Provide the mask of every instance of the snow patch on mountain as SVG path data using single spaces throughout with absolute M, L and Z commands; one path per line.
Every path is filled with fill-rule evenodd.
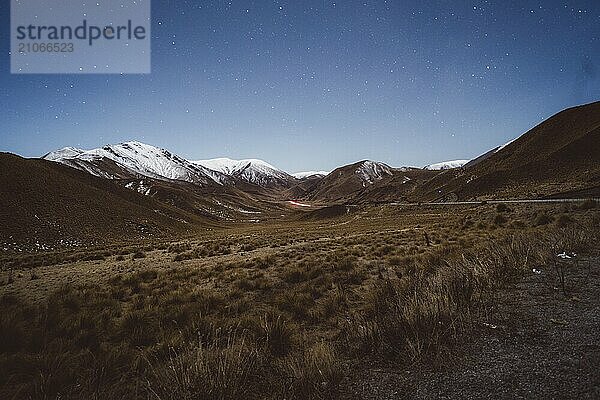
M 265 172 L 275 171 L 277 172 L 286 173 L 278 169 L 265 161 L 257 159 L 248 159 L 236 160 L 228 158 L 216 158 L 214 159 L 192 161 L 193 163 L 228 175 L 232 175 L 237 172 L 250 167 L 253 169 Z
M 147 196 L 153 195 L 150 187 L 145 185 L 147 184 L 143 181 L 145 180 L 141 180 L 138 182 L 131 182 L 125 185 L 125 187 L 129 189 L 138 191 L 138 192 Z
M 463 167 L 464 165 L 470 161 L 471 160 L 449 160 L 451 161 L 447 161 L 431 164 L 426 166 L 422 169 L 429 170 L 444 170 Z
M 47 160 L 53 161 L 57 161 L 63 159 L 74 158 L 86 151 L 84 150 L 73 147 L 66 147 L 61 149 L 51 152 L 42 157 Z
M 322 177 L 327 175 L 330 173 L 327 171 L 303 171 L 305 172 L 300 172 L 292 173 L 291 175 L 297 179 L 301 179 L 314 176 L 320 176 Z
M 363 182 L 363 187 L 367 184 L 371 184 L 382 179 L 388 175 L 392 175 L 392 168 L 387 165 L 383 163 L 370 161 L 368 160 L 360 163 L 355 172 L 360 178 Z
M 495 153 L 496 153 L 512 143 L 520 137 L 517 137 L 502 145 L 497 148 L 494 152 Z

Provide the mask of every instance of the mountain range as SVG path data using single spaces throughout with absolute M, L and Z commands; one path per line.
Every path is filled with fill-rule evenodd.
M 228 158 L 220 158 L 190 161 L 170 152 L 170 151 L 136 141 L 129 141 L 90 150 L 85 150 L 69 147 L 53 151 L 43 156 L 42 159 L 57 162 L 89 173 L 102 178 L 113 179 L 149 178 L 167 181 L 186 181 L 200 186 L 221 185 L 235 185 L 243 182 L 266 188 L 290 188 L 304 179 L 330 175 L 325 171 L 309 171 L 290 174 L 262 160 L 256 159 L 235 160 Z M 365 160 L 357 167 L 356 172 L 363 187 L 378 180 L 384 175 L 390 175 L 392 168 L 382 163 Z
M 136 141 L 132 141 L 86 150 L 69 147 L 49 152 L 40 159 L 26 159 L 7 153 L 0 154 L 2 195 L 0 200 L 3 243 L 47 229 L 56 233 L 56 237 L 81 237 L 94 238 L 121 234 L 132 229 L 142 235 L 178 234 L 196 229 L 208 229 L 229 222 L 254 223 L 270 219 L 290 217 L 294 213 L 331 205 L 406 202 L 480 200 L 495 198 L 592 197 L 600 194 L 600 101 L 562 111 L 510 142 L 492 149 L 471 160 L 456 160 L 432 164 L 423 168 L 407 167 L 395 168 L 380 162 L 365 160 L 328 171 L 313 171 L 290 174 L 264 161 L 256 159 L 233 160 L 228 158 L 204 160 L 188 160 L 167 150 Z

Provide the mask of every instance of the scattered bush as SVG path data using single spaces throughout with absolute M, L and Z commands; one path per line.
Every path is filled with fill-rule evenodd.
M 546 213 L 540 213 L 535 217 L 534 222 L 533 221 L 534 226 L 539 226 L 546 225 L 552 222 L 554 218 L 550 216 Z
M 146 346 L 152 343 L 154 338 L 153 329 L 153 325 L 151 317 L 142 311 L 135 310 L 128 313 L 124 316 L 119 325 L 118 331 L 122 338 L 129 341 L 134 346 Z
M 508 221 L 506 217 L 504 215 L 500 214 L 496 214 L 493 221 L 494 225 L 502 226 L 503 225 Z
M 499 213 L 510 212 L 511 210 L 507 205 L 503 203 L 498 203 L 496 207 L 496 211 Z
M 181 242 L 179 243 L 173 243 L 168 246 L 167 251 L 170 253 L 177 253 L 177 254 L 181 253 L 190 249 L 190 244 L 186 242 Z
M 574 222 L 572 218 L 569 215 L 565 214 L 560 214 L 554 222 L 559 228 L 567 226 L 573 223 Z
M 300 267 L 294 267 L 285 272 L 283 277 L 284 281 L 285 281 L 291 284 L 296 284 L 305 281 L 309 279 L 308 275 L 308 271 L 304 268 Z
M 101 253 L 93 253 L 85 255 L 80 259 L 83 261 L 91 261 L 104 260 L 105 258 L 103 254 Z

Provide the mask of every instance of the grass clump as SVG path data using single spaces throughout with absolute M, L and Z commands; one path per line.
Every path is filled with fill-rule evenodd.
M 553 222 L 554 218 L 546 213 L 547 212 L 542 212 L 535 216 L 533 221 L 533 225 L 536 226 L 540 226 L 547 225 Z
M 258 352 L 248 345 L 244 336 L 234 332 L 223 337 L 218 337 L 210 345 L 199 342 L 189 344 L 179 349 L 170 349 L 168 358 L 165 364 L 158 361 L 151 362 L 148 384 L 150 398 L 163 400 L 198 399 L 234 400 L 247 398 L 253 385 L 251 383 L 259 358 Z
M 276 357 L 286 356 L 291 351 L 293 344 L 297 328 L 283 319 L 281 315 L 265 315 L 261 320 L 261 336 L 270 354 Z
M 319 343 L 304 352 L 304 354 L 294 356 L 286 359 L 283 364 L 283 369 L 288 377 L 287 392 L 288 398 L 296 399 L 321 400 L 333 398 L 340 383 L 344 375 L 344 369 L 336 353 L 331 346 L 324 343 Z

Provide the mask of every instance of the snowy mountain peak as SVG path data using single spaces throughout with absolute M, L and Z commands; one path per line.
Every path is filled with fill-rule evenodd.
M 96 175 L 106 177 L 105 173 L 99 172 L 98 164 L 104 159 L 111 160 L 122 169 L 129 172 L 132 176 L 144 176 L 157 179 L 180 180 L 200 184 L 207 184 L 213 182 L 222 183 L 226 178 L 223 174 L 192 163 L 164 149 L 136 141 L 128 141 L 123 143 L 106 145 L 101 148 L 89 150 L 82 150 L 70 148 L 63 149 L 50 153 L 42 158 L 65 164 L 75 168 L 81 169 Z
M 286 172 L 281 170 L 262 160 L 256 159 L 249 159 L 235 160 L 227 158 L 218 158 L 213 159 L 193 161 L 194 164 L 240 179 L 246 182 L 256 184 L 262 186 L 271 186 L 286 185 L 290 183 L 294 178 Z
M 386 164 L 368 160 L 366 160 L 359 163 L 357 168 L 356 168 L 355 172 L 361 179 L 365 183 L 371 184 L 377 181 L 382 179 L 388 175 L 392 175 L 392 168 Z
M 115 144 L 108 144 L 100 148 L 85 150 L 69 147 L 46 154 L 43 158 L 83 170 L 95 175 L 107 178 L 120 178 L 145 177 L 168 180 L 180 180 L 203 185 L 215 182 L 220 184 L 233 183 L 236 179 L 261 186 L 288 186 L 296 180 L 292 176 L 262 160 L 256 159 L 235 160 L 227 158 L 220 158 L 208 160 L 189 161 L 167 150 L 133 140 Z M 111 171 L 107 171 L 106 160 L 112 161 Z M 113 172 L 115 164 L 118 173 Z
M 54 161 L 64 158 L 73 158 L 79 155 L 85 151 L 74 147 L 64 147 L 64 148 L 57 150 L 48 153 L 42 157 L 47 160 Z
M 212 170 L 221 172 L 225 174 L 231 174 L 235 169 L 236 164 L 237 166 L 237 161 L 232 159 L 222 157 L 224 158 L 218 158 L 206 160 L 191 161 L 195 164 L 203 166 Z
M 431 164 L 426 166 L 422 169 L 429 170 L 444 170 L 463 167 L 464 165 L 470 161 L 471 160 L 449 160 L 451 161 L 447 161 Z
M 326 171 L 313 171 L 301 172 L 291 175 L 265 161 L 253 158 L 237 160 L 225 157 L 205 160 L 189 161 L 165 149 L 133 140 L 115 144 L 108 144 L 99 148 L 88 150 L 68 147 L 46 154 L 43 158 L 52 161 L 58 162 L 103 178 L 114 179 L 139 179 L 144 177 L 165 180 L 176 180 L 189 182 L 203 186 L 215 183 L 229 185 L 240 183 L 248 183 L 267 188 L 288 188 L 298 183 L 299 179 L 314 176 L 325 176 L 331 174 Z M 394 169 L 383 163 L 366 160 L 351 165 L 348 172 L 357 176 L 365 187 L 393 174 Z
M 315 176 L 319 176 L 323 177 L 329 174 L 329 172 L 327 171 L 306 171 L 304 172 L 298 172 L 291 174 L 294 177 L 298 179 L 303 179 L 309 177 Z
M 228 174 L 232 174 L 244 168 L 250 167 L 266 169 L 283 172 L 265 161 L 257 159 L 247 159 L 237 160 L 223 157 L 213 159 L 193 161 L 193 163 L 218 171 Z
M 106 145 L 101 149 L 97 149 L 89 151 L 106 157 L 108 153 L 112 154 L 117 157 L 125 159 L 129 159 L 134 162 L 143 164 L 150 168 L 150 169 L 164 166 L 164 163 L 159 162 L 157 163 L 154 161 L 161 158 L 176 161 L 186 161 L 181 158 L 171 153 L 167 150 L 136 141 L 129 141 L 113 145 Z

